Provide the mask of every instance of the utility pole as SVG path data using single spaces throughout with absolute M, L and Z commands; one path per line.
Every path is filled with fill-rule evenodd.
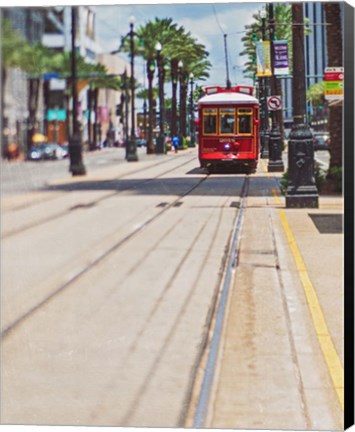
M 292 10 L 293 34 L 293 126 L 289 136 L 288 149 L 288 167 L 289 177 L 286 198 L 286 208 L 318 208 L 318 193 L 314 178 L 314 152 L 312 138 L 312 133 L 309 127 L 305 122 L 306 112 L 305 66 L 304 49 L 304 34 L 303 3 L 292 3 Z
M 280 127 L 279 129 L 277 111 L 273 109 L 272 114 L 272 128 L 270 132 L 269 149 L 269 153 L 268 172 L 284 172 L 284 165 L 282 159 L 282 149 Z M 271 69 L 272 73 L 271 80 L 271 92 L 273 96 L 277 96 L 276 93 L 276 80 L 274 66 L 274 47 L 273 43 L 275 39 L 275 28 L 274 9 L 274 5 L 271 1 L 269 4 L 269 31 L 270 37 L 271 59 Z
M 82 160 L 82 146 L 80 133 L 78 125 L 77 115 L 78 115 L 77 75 L 76 54 L 75 39 L 76 35 L 77 7 L 72 6 L 71 11 L 72 28 L 71 31 L 71 74 L 72 96 L 73 103 L 72 112 L 72 135 L 69 141 L 69 151 L 70 165 L 69 169 L 72 173 L 73 176 L 86 174 L 86 170 Z

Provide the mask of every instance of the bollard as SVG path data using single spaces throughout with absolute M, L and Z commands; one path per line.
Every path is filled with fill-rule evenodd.
M 269 155 L 268 172 L 284 172 L 284 165 L 282 159 L 282 151 L 281 136 L 279 126 L 275 125 L 270 132 L 269 145 Z
M 126 142 L 126 160 L 129 162 L 138 161 L 138 159 L 136 143 L 135 139 L 131 139 Z
M 82 160 L 82 147 L 81 140 L 79 135 L 73 135 L 69 142 L 68 150 L 69 154 L 70 162 L 69 170 L 73 176 L 82 175 L 86 175 L 86 170 Z
M 315 183 L 314 172 L 314 159 L 313 138 L 310 129 L 304 124 L 294 125 L 290 133 L 288 145 L 288 184 L 286 198 L 286 208 L 318 208 L 318 191 Z
M 163 135 L 159 135 L 156 139 L 156 153 L 159 154 L 164 154 L 166 153 L 165 144 L 165 136 Z

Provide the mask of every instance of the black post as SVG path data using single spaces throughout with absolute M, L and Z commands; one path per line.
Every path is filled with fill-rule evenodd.
M 183 66 L 183 62 L 179 60 L 178 67 L 179 88 L 179 116 L 178 129 L 179 143 L 179 147 L 182 148 L 182 142 L 183 138 L 182 131 L 182 108 L 183 88 L 183 82 L 182 84 L 183 78 L 183 69 L 182 71 Z
M 77 91 L 77 79 L 76 58 L 75 39 L 76 31 L 77 9 L 76 7 L 72 6 L 71 11 L 72 26 L 71 33 L 71 77 L 72 93 L 73 105 L 72 112 L 73 132 L 69 142 L 69 152 L 70 164 L 69 169 L 73 176 L 78 175 L 86 175 L 86 170 L 82 160 L 82 146 L 77 117 L 78 110 Z
M 260 94 L 260 103 L 261 107 L 260 118 L 260 130 L 261 152 L 261 158 L 265 159 L 269 159 L 269 140 L 270 136 L 269 121 L 269 116 L 267 102 L 268 91 L 267 82 L 267 78 L 263 75 L 260 79 L 260 86 L 259 90 Z M 266 17 L 262 17 L 262 41 L 266 41 Z
M 171 70 L 172 92 L 172 99 L 171 120 L 171 136 L 174 137 L 177 133 L 177 92 L 178 70 L 178 59 L 174 57 L 171 61 Z
M 195 132 L 194 113 L 194 104 L 193 99 L 194 83 L 194 79 L 193 81 L 194 76 L 192 72 L 190 75 L 190 143 L 189 147 L 195 147 Z
M 312 132 L 305 122 L 306 108 L 305 73 L 304 44 L 303 14 L 303 3 L 292 3 L 292 10 L 293 34 L 293 126 L 289 136 L 288 149 L 288 184 L 286 198 L 286 208 L 318 208 L 318 193 L 314 178 L 314 152 L 312 140 Z
M 146 100 L 144 97 L 143 108 L 143 128 L 144 138 L 147 144 L 147 120 L 146 122 L 147 116 L 147 105 Z
M 270 132 L 269 149 L 269 153 L 268 172 L 284 172 L 284 165 L 282 159 L 282 152 L 281 135 L 277 117 L 277 111 L 273 109 L 272 114 L 272 128 Z M 271 80 L 271 92 L 273 96 L 276 96 L 276 78 L 274 72 L 274 50 L 273 43 L 275 39 L 275 27 L 274 10 L 274 6 L 271 1 L 269 4 L 269 25 L 270 37 L 271 59 L 271 69 L 272 73 Z
M 165 148 L 165 137 L 164 122 L 165 118 L 164 93 L 164 72 L 163 57 L 161 54 L 162 45 L 158 42 L 155 47 L 157 51 L 158 80 L 159 92 L 159 128 L 160 130 L 156 145 L 156 154 L 162 154 L 166 153 Z
M 129 33 L 130 41 L 131 73 L 130 81 L 131 87 L 131 128 L 130 137 L 127 141 L 126 154 L 126 160 L 129 162 L 138 161 L 137 149 L 136 145 L 135 132 L 135 94 L 134 71 L 134 37 L 135 35 L 133 27 L 134 27 L 134 19 L 132 16 L 130 19 L 130 31 Z

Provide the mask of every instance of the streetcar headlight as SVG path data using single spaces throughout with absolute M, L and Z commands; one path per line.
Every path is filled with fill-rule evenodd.
M 229 150 L 230 148 L 230 144 L 226 143 L 228 144 L 224 144 L 224 148 L 225 150 Z

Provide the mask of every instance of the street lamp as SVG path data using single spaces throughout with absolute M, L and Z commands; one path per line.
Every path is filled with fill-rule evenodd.
M 269 141 L 270 137 L 269 122 L 269 116 L 267 104 L 268 88 L 267 77 L 261 76 L 259 79 L 259 95 L 261 108 L 260 113 L 260 130 L 261 152 L 261 158 L 265 159 L 269 159 Z M 266 10 L 262 9 L 261 13 L 260 13 L 262 21 L 262 41 L 264 42 L 266 39 Z M 255 37 L 256 40 L 256 34 Z
M 176 58 L 172 58 L 170 62 L 171 72 L 172 91 L 172 95 L 171 122 L 171 127 L 170 131 L 171 133 L 171 137 L 173 137 L 177 135 L 177 128 L 178 130 L 177 121 L 177 96 L 178 74 L 178 59 Z
M 134 27 L 135 19 L 133 15 L 129 19 L 130 31 L 127 35 L 130 39 L 130 58 L 131 74 L 130 78 L 131 94 L 131 127 L 130 138 L 126 144 L 126 160 L 129 162 L 138 161 L 137 149 L 136 145 L 135 132 L 135 94 L 134 71 L 134 36 L 137 36 L 134 31 Z
M 305 122 L 306 106 L 305 73 L 304 42 L 304 30 L 303 25 L 297 25 L 293 27 L 293 99 L 293 126 L 289 136 L 288 147 L 288 184 L 286 196 L 286 208 L 318 208 L 318 192 L 314 178 L 314 150 L 312 140 L 312 133 L 309 127 Z M 293 23 L 303 23 L 303 3 L 294 3 L 292 6 L 292 19 Z
M 71 73 L 72 95 L 73 104 L 72 111 L 72 135 L 69 141 L 69 152 L 70 164 L 69 169 L 73 176 L 82 175 L 86 175 L 86 170 L 82 158 L 82 145 L 77 116 L 78 114 L 78 105 L 77 82 L 76 48 L 75 45 L 76 28 L 77 14 L 77 8 L 72 5 L 71 12 L 72 27 L 71 32 Z
M 164 119 L 165 115 L 164 98 L 164 72 L 163 57 L 161 53 L 162 47 L 161 43 L 157 42 L 155 46 L 157 53 L 158 78 L 159 94 L 159 131 L 160 129 L 159 136 L 157 139 L 156 149 L 156 153 L 161 154 L 165 154 L 165 142 Z
M 268 172 L 284 172 L 284 165 L 282 159 L 282 152 L 281 135 L 280 130 L 277 119 L 277 111 L 273 110 L 272 113 L 272 128 L 270 133 L 269 148 L 269 153 Z M 271 69 L 272 73 L 271 82 L 271 91 L 272 95 L 276 95 L 277 91 L 276 86 L 276 78 L 274 74 L 274 55 L 273 42 L 275 39 L 275 30 L 274 7 L 272 1 L 269 5 L 269 22 L 270 20 L 269 29 L 270 38 L 271 58 Z
M 195 146 L 195 132 L 194 113 L 193 92 L 194 88 L 194 74 L 190 73 L 190 122 L 190 146 L 193 147 Z
M 180 60 L 178 63 L 178 72 L 180 89 L 179 94 L 179 141 L 181 145 L 182 143 L 182 102 L 183 94 L 182 96 L 183 90 L 183 82 L 182 84 L 183 78 L 183 69 L 182 71 L 183 66 L 183 62 Z

